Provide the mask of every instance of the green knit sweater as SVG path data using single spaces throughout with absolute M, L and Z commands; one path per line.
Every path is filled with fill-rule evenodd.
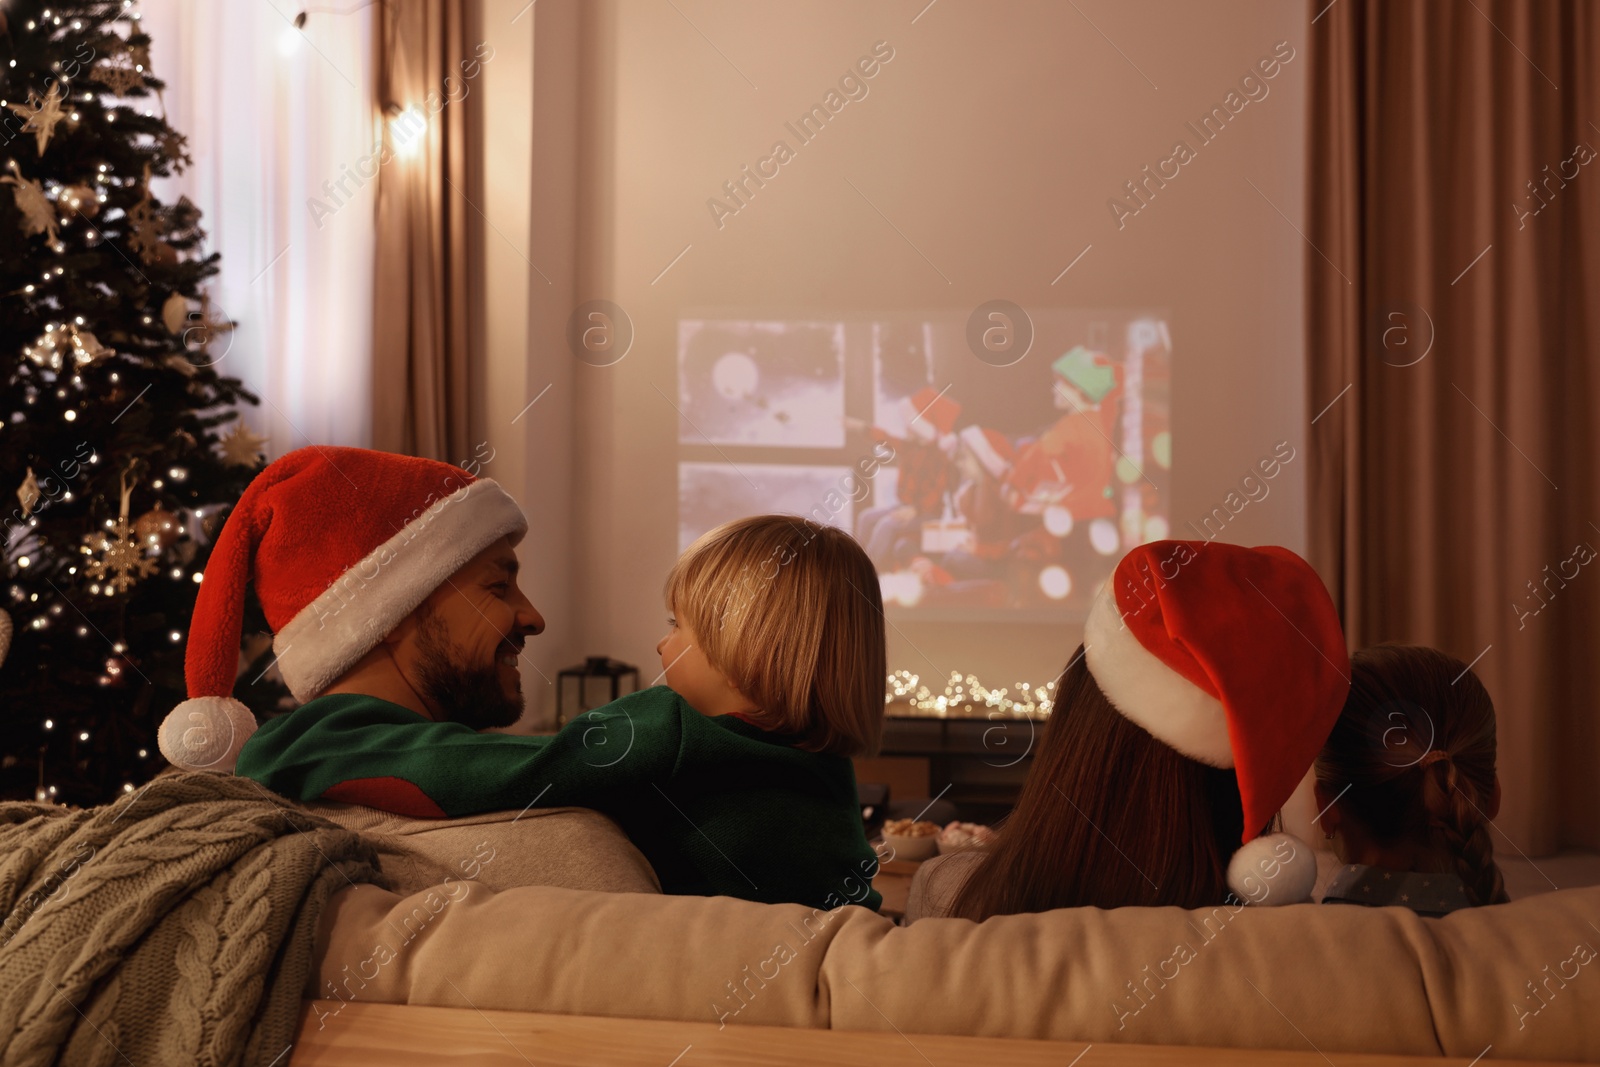
M 362 695 L 325 695 L 265 724 L 244 744 L 236 772 L 294 800 L 332 799 L 414 816 L 448 817 L 528 807 L 582 806 L 613 817 L 650 861 L 667 893 L 734 896 L 761 902 L 793 902 L 828 909 L 853 902 L 877 910 L 882 898 L 870 885 L 878 861 L 863 832 L 853 767 L 847 758 L 801 750 L 788 739 L 733 716 L 703 717 L 669 688 L 657 686 L 587 712 L 552 737 L 478 733 L 460 723 L 434 721 L 393 703 Z

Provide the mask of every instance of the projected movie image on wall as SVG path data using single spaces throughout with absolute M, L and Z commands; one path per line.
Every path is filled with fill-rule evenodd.
M 1045 619 L 1080 617 L 1119 556 L 1133 545 L 1169 535 L 1171 339 L 1160 313 L 1053 310 L 1031 311 L 1035 339 L 1024 358 L 1006 367 L 983 362 L 968 348 L 965 316 L 955 312 L 857 317 L 709 315 L 680 322 L 680 548 L 727 518 L 773 510 L 801 514 L 851 532 L 874 560 L 886 605 L 893 614 L 934 618 L 982 616 Z

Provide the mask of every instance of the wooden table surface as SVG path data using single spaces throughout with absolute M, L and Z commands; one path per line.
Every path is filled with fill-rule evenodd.
M 401 1067 L 453 1063 L 501 1067 L 598 1067 L 637 1065 L 644 1067 L 727 1067 L 750 1064 L 802 1067 L 823 1063 L 835 1067 L 988 1067 L 999 1064 L 1047 1067 L 1327 1067 L 1331 1061 L 1339 1067 L 1469 1067 L 1470 1057 L 1433 1058 L 1337 1053 L 1332 1060 L 1315 1051 L 1271 1051 L 1045 1041 L 912 1034 L 832 1031 L 702 1023 L 375 1004 L 348 1003 L 319 1030 L 313 1002 L 325 1013 L 339 1008 L 339 1001 L 307 1002 L 300 1035 L 285 1061 L 294 1067 Z M 1495 1067 L 1534 1067 L 1529 1061 L 1494 1059 Z M 1562 1067 L 1544 1060 L 1541 1067 Z

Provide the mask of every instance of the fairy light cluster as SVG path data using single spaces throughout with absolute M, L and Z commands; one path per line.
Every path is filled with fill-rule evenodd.
M 1056 683 L 1052 681 L 1038 687 L 1022 680 L 1007 688 L 991 689 L 983 685 L 974 675 L 952 671 L 940 692 L 921 682 L 920 675 L 907 670 L 896 670 L 887 676 L 886 705 L 903 708 L 902 714 L 917 717 L 993 717 L 996 713 L 1015 718 L 1047 718 L 1053 708 Z

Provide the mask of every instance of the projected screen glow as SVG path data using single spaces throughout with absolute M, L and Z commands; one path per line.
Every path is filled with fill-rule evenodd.
M 1078 618 L 1120 554 L 1135 544 L 1167 536 L 1171 439 L 1169 426 L 1171 341 L 1165 318 L 1155 313 L 1051 309 L 1032 313 L 1033 342 L 1024 358 L 1003 367 L 983 361 L 969 348 L 967 316 L 961 312 L 903 313 L 868 318 L 709 312 L 679 320 L 679 547 L 720 523 L 744 515 L 771 511 L 804 515 L 851 532 L 873 558 L 890 612 L 913 617 Z

